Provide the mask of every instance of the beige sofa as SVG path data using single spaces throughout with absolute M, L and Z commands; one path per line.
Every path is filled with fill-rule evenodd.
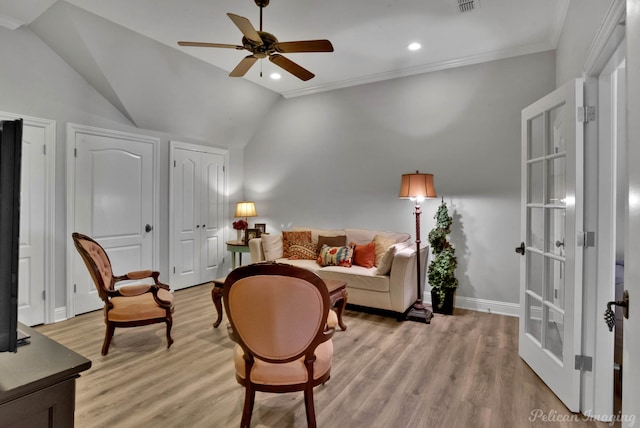
M 317 244 L 319 237 L 331 237 L 346 235 L 346 243 L 362 245 L 372 242 L 378 236 L 396 242 L 385 251 L 385 266 L 368 268 L 356 265 L 350 267 L 334 266 L 321 266 L 314 260 L 304 260 L 283 258 L 282 235 L 264 235 L 260 238 L 250 240 L 249 244 L 252 263 L 267 261 L 275 261 L 305 268 L 314 272 L 324 279 L 337 279 L 347 281 L 348 303 L 361 306 L 397 312 L 404 312 L 415 302 L 417 294 L 416 275 L 416 250 L 409 234 L 359 229 L 317 229 L 294 226 L 293 231 L 311 231 L 312 241 Z M 422 283 L 424 287 L 424 275 L 428 250 L 426 246 L 421 248 Z M 390 263 L 390 270 L 386 271 Z

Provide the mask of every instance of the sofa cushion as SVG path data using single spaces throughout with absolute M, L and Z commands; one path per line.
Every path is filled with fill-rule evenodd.
M 316 273 L 322 268 L 317 264 L 316 260 L 291 259 L 286 258 L 277 259 L 276 262 L 291 265 L 298 267 L 303 268 L 312 272 Z
M 281 235 L 267 235 L 263 234 L 261 237 L 261 241 L 264 254 L 266 261 L 273 261 L 283 257 L 283 241 Z
M 353 248 L 348 246 L 334 247 L 329 247 L 328 245 L 324 245 L 321 249 L 316 262 L 321 266 L 334 266 L 351 267 L 352 265 Z
M 360 245 L 370 243 L 374 238 L 377 235 L 394 240 L 394 243 L 398 243 L 406 241 L 412 237 L 406 233 L 402 233 L 370 230 L 362 229 L 345 229 L 344 231 L 347 236 L 347 242 L 353 242 Z
M 289 256 L 289 248 L 292 243 L 300 244 L 301 243 L 311 243 L 311 231 L 282 231 L 283 249 L 283 257 L 288 258 Z
M 373 240 L 375 247 L 375 266 L 379 266 L 385 253 L 391 246 L 395 244 L 395 242 L 392 238 L 388 238 L 381 235 L 376 235 Z
M 403 242 L 392 245 L 388 248 L 383 255 L 377 267 L 376 273 L 379 275 L 388 275 L 391 269 L 394 258 L 396 253 L 408 246 L 407 242 Z
M 296 226 L 291 227 L 291 231 L 311 231 L 311 241 L 318 244 L 319 236 L 333 237 L 338 236 L 345 235 L 345 231 L 340 229 L 323 229 L 306 227 Z
M 317 243 L 317 251 L 318 255 L 324 244 L 330 247 L 338 247 L 346 245 L 346 235 L 342 235 L 334 236 L 329 236 L 319 235 Z
M 371 268 L 375 266 L 375 242 L 371 242 L 365 245 L 358 245 L 354 243 L 351 243 L 350 246 L 354 247 L 353 264 L 361 266 L 367 268 Z
M 388 293 L 390 289 L 390 277 L 387 275 L 376 275 L 376 268 L 366 268 L 359 266 L 355 266 L 348 268 L 333 266 L 328 266 L 320 269 L 316 272 L 323 280 L 331 279 L 338 280 L 343 280 L 347 282 L 347 289 L 358 289 L 377 292 Z
M 316 244 L 312 243 L 304 243 L 306 242 L 299 243 L 295 242 L 290 245 L 288 252 L 289 254 L 289 259 L 298 259 L 315 260 L 317 257 L 317 248 Z

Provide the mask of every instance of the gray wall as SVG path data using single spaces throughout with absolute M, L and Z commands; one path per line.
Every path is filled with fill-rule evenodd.
M 218 139 L 214 141 L 200 140 L 179 135 L 136 128 L 118 109 L 111 104 L 78 73 L 54 52 L 28 28 L 22 27 L 13 31 L 0 26 L 0 51 L 4 58 L 0 70 L 0 111 L 54 120 L 57 128 L 55 162 L 56 179 L 55 246 L 55 308 L 66 307 L 66 249 L 70 242 L 70 231 L 66 231 L 66 123 L 74 123 L 148 135 L 160 138 L 160 193 L 159 197 L 160 225 L 154 229 L 160 234 L 160 270 L 164 278 L 168 276 L 168 256 L 169 140 L 173 139 L 185 142 L 229 149 L 230 170 L 228 177 L 231 200 L 242 199 L 242 173 L 243 151 L 236 138 L 231 147 L 225 147 L 224 140 Z M 176 121 L 180 120 L 180 111 L 175 112 Z
M 244 179 L 245 195 L 256 202 L 262 220 L 272 232 L 294 225 L 343 228 L 354 227 L 415 233 L 412 202 L 397 199 L 401 174 L 418 170 L 434 174 L 436 191 L 448 204 L 454 219 L 452 236 L 459 258 L 458 276 L 460 280 L 458 296 L 514 303 L 519 301 L 519 258 L 513 251 L 520 241 L 520 110 L 554 89 L 555 83 L 554 51 L 541 53 L 344 89 L 305 97 L 282 100 L 270 113 L 245 150 Z M 423 202 L 422 240 L 426 241 L 439 200 Z

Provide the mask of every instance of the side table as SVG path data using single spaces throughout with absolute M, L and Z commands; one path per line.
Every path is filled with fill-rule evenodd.
M 231 266 L 232 270 L 236 268 L 237 264 L 236 263 L 236 254 L 239 254 L 239 265 L 243 264 L 242 263 L 242 253 L 249 253 L 250 251 L 248 244 L 244 244 L 244 242 L 240 241 L 227 241 L 226 243 L 227 251 L 231 252 L 232 256 L 232 264 Z
M 343 332 L 348 327 L 344 324 L 342 316 L 347 303 L 347 298 L 348 294 L 346 289 L 347 281 L 337 280 L 324 280 L 329 292 L 331 309 L 337 306 L 336 311 L 338 319 L 338 323 Z M 226 277 L 222 278 L 214 279 L 213 282 L 214 286 L 211 293 L 212 300 L 217 312 L 217 318 L 213 325 L 216 329 L 220 324 L 222 320 L 223 309 L 222 302 L 223 288 Z

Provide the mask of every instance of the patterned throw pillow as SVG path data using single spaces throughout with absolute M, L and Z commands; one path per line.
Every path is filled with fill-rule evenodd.
M 311 230 L 307 231 L 282 231 L 283 243 L 283 257 L 288 259 L 289 255 L 289 249 L 292 243 L 300 244 L 312 242 L 311 237 Z
M 299 243 L 295 242 L 290 244 L 288 252 L 289 254 L 289 259 L 294 260 L 298 259 L 311 260 L 315 260 L 317 256 L 316 251 L 316 245 L 312 243 Z
M 323 245 L 327 245 L 331 247 L 335 247 L 346 246 L 346 235 L 332 236 L 324 236 L 320 235 L 318 238 L 317 251 L 316 257 L 318 255 Z
M 353 248 L 348 246 L 334 247 L 329 247 L 328 245 L 324 245 L 321 250 L 316 262 L 321 266 L 334 266 L 351 267 L 352 265 Z

